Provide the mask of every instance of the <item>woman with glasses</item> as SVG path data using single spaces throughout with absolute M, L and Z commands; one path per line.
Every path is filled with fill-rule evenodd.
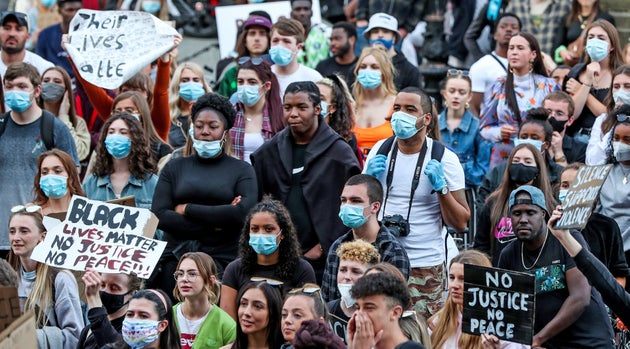
M 19 273 L 18 294 L 21 312 L 34 311 L 35 317 L 38 348 L 76 349 L 79 335 L 84 325 L 77 282 L 74 276 L 68 271 L 50 267 L 31 258 L 34 248 L 45 239 L 46 230 L 42 222 L 43 217 L 39 205 L 27 206 L 17 206 L 12 208 L 8 226 L 10 249 L 8 259 L 10 264 Z
M 214 262 L 210 256 L 202 252 L 189 252 L 182 256 L 174 274 L 177 283 L 174 292 L 175 297 L 181 302 L 173 306 L 174 319 L 180 334 L 182 349 L 215 349 L 234 342 L 236 335 L 236 322 L 216 304 L 220 294 L 220 287 L 217 277 L 218 271 Z
M 62 213 L 67 212 L 73 195 L 86 196 L 82 189 L 77 168 L 72 158 L 68 154 L 61 150 L 55 148 L 40 154 L 37 161 L 38 172 L 35 174 L 33 191 L 35 196 L 34 204 L 39 205 L 42 209 L 42 214 L 47 215 L 55 213 Z
M 356 81 L 353 86 L 352 93 L 356 101 L 355 124 L 353 131 L 356 136 L 359 148 L 366 155 L 377 141 L 390 137 L 393 133 L 390 123 L 387 119 L 390 114 L 397 93 L 394 81 L 395 69 L 382 45 L 364 48 L 357 61 L 355 71 Z
M 251 282 L 242 287 L 237 296 L 237 332 L 235 342 L 231 345 L 226 345 L 221 349 L 256 349 L 260 348 L 271 349 L 280 348 L 283 342 L 280 327 L 282 300 L 281 292 L 278 286 L 265 281 Z
M 236 293 L 254 277 L 258 277 L 277 280 L 283 284 L 282 289 L 287 290 L 309 283 L 316 283 L 314 272 L 309 263 L 302 259 L 296 232 L 288 211 L 283 204 L 268 197 L 264 197 L 262 201 L 255 205 L 250 211 L 245 221 L 239 242 L 240 252 L 240 257 L 229 264 L 223 275 L 221 290 L 221 307 L 236 320 L 237 312 Z
M 472 83 L 467 71 L 452 69 L 448 71 L 443 91 L 445 109 L 439 115 L 439 128 L 442 142 L 449 146 L 458 156 L 464 170 L 467 188 L 474 188 L 480 185 L 483 178 L 489 169 L 491 147 L 491 143 L 483 139 L 479 132 L 479 120 L 468 109 L 472 96 L 471 89 Z
M 283 115 L 282 102 L 279 95 L 280 87 L 278 81 L 269 64 L 260 57 L 243 57 L 238 60 L 237 82 L 238 86 L 236 94 L 239 101 L 234 106 L 236 113 L 234 127 L 229 131 L 232 139 L 234 156 L 251 164 L 250 155 L 264 143 L 285 127 L 285 122 Z
M 381 257 L 376 247 L 369 243 L 360 239 L 342 243 L 335 252 L 339 258 L 339 266 L 337 270 L 337 285 L 341 298 L 328 302 L 328 306 L 331 316 L 330 320 L 332 328 L 336 335 L 346 342 L 347 326 L 348 322 L 354 313 L 358 308 L 356 301 L 352 297 L 350 291 L 357 280 L 363 276 L 368 268 L 373 265 L 379 263 Z
M 94 166 L 83 184 L 83 188 L 88 198 L 95 200 L 107 201 L 133 195 L 137 206 L 143 208 L 151 208 L 153 196 L 158 179 L 155 174 L 155 165 L 150 155 L 148 144 L 140 123 L 136 118 L 127 112 L 116 112 L 106 120 L 103 126 L 100 139 L 95 152 Z
M 508 204 L 510 193 L 517 188 L 523 185 L 531 185 L 541 189 L 545 196 L 548 209 L 552 209 L 556 204 L 553 193 L 546 163 L 540 148 L 528 142 L 522 142 L 515 147 L 509 155 L 506 168 L 503 172 L 502 180 L 497 189 L 488 196 L 480 213 L 478 225 L 474 240 L 474 248 L 490 256 L 493 265 L 497 265 L 501 251 L 510 242 L 516 238 L 513 231 L 510 217 Z
M 205 79 L 203 70 L 198 64 L 191 62 L 184 62 L 178 66 L 173 74 L 168 91 L 168 102 L 171 122 L 168 137 L 169 144 L 176 149 L 186 145 L 188 131 L 190 123 L 191 108 L 195 101 L 203 95 L 212 91 Z
M 328 310 L 326 304 L 323 300 L 320 287 L 315 284 L 308 283 L 301 287 L 290 290 L 285 298 L 281 313 L 282 321 L 281 326 L 282 334 L 286 343 L 282 347 L 282 349 L 291 349 L 296 334 L 303 322 L 309 320 L 319 320 L 325 323 L 328 321 Z
M 508 50 L 508 58 L 509 62 L 507 76 L 499 78 L 491 86 L 484 96 L 484 108 L 481 112 L 480 130 L 483 138 L 493 143 L 490 166 L 494 167 L 505 162 L 514 146 L 513 140 L 516 136 L 518 128 L 526 118 L 526 112 L 530 109 L 541 106 L 544 98 L 548 93 L 558 90 L 558 86 L 553 79 L 548 77 L 539 44 L 534 36 L 529 33 L 521 32 L 514 35 L 510 40 Z

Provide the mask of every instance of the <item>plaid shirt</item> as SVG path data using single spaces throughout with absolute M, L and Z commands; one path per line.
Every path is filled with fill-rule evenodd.
M 522 31 L 531 33 L 535 36 L 541 48 L 542 52 L 549 54 L 553 54 L 553 45 L 554 37 L 559 29 L 565 25 L 563 17 L 569 13 L 571 4 L 570 0 L 552 0 L 545 11 L 543 17 L 542 22 L 537 27 L 530 13 L 530 1 L 536 0 L 513 0 L 506 6 L 505 13 L 515 13 L 522 22 Z
M 387 262 L 397 267 L 407 279 L 409 277 L 410 269 L 410 263 L 406 251 L 397 239 L 379 221 L 380 229 L 377 235 L 376 240 L 373 244 L 378 250 L 381 256 L 381 262 Z M 322 295 L 328 301 L 332 301 L 341 297 L 337 287 L 337 273 L 340 261 L 336 251 L 342 243 L 355 240 L 351 229 L 350 231 L 336 240 L 331 246 L 328 253 L 326 265 L 322 281 Z
M 244 145 L 245 127 L 244 106 L 241 102 L 237 102 L 234 106 L 236 111 L 236 115 L 233 127 L 230 130 L 230 135 L 232 139 L 234 157 L 244 161 Z M 272 138 L 274 134 L 271 127 L 267 104 L 263 108 L 263 115 L 262 134 L 265 141 L 266 141 Z

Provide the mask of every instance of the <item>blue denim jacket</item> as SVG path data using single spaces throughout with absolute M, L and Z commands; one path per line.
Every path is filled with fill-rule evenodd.
M 480 185 L 483 178 L 489 169 L 492 143 L 482 139 L 479 133 L 479 127 L 480 121 L 471 112 L 466 111 L 459 126 L 451 133 L 448 128 L 446 120 L 446 108 L 439 114 L 439 126 L 441 137 L 441 141 L 458 156 L 464 170 L 465 176 L 465 182 L 467 187 L 475 187 Z
M 131 174 L 128 182 L 122 190 L 120 197 L 134 195 L 137 207 L 151 209 L 152 200 L 158 180 L 157 176 L 153 174 L 149 174 L 143 179 L 138 179 Z M 114 193 L 112 184 L 109 175 L 102 177 L 96 177 L 93 173 L 83 182 L 83 188 L 88 198 L 94 200 L 106 201 L 118 198 Z

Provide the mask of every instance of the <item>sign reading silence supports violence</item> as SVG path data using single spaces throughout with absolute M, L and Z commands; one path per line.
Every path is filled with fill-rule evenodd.
M 565 199 L 562 203 L 563 210 L 563 214 L 554 227 L 557 229 L 574 229 L 581 230 L 585 227 L 594 208 L 594 204 L 599 195 L 602 186 L 607 177 L 612 165 L 587 166 L 581 167 L 577 173 L 573 184 L 569 190 Z
M 530 345 L 533 339 L 535 302 L 535 276 L 525 273 L 493 268 L 464 264 L 464 294 L 462 332 L 476 335 L 487 334 L 492 334 L 503 340 Z
M 169 24 L 158 19 L 147 12 L 135 11 L 99 11 L 80 9 L 70 23 L 69 42 L 65 44 L 66 49 L 77 68 L 82 78 L 95 85 L 109 89 L 115 89 L 156 59 L 172 49 L 177 31 Z
M 159 220 L 147 209 L 124 206 L 92 200 L 79 196 L 73 196 L 68 213 L 65 220 L 48 231 L 44 241 L 35 248 L 32 255 L 33 259 L 58 268 L 83 271 L 88 268 L 107 273 L 134 273 L 143 278 L 148 278 L 151 274 L 166 246 L 166 242 L 150 238 L 154 233 Z

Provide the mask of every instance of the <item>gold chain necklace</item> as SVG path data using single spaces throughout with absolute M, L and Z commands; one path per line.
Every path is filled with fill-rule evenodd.
M 543 251 L 546 244 L 547 239 L 549 235 L 548 230 L 545 239 L 536 259 L 535 260 L 533 264 L 528 268 L 525 264 L 524 259 L 524 243 L 521 244 L 521 257 L 522 265 L 525 270 L 531 270 L 537 263 L 542 254 Z

